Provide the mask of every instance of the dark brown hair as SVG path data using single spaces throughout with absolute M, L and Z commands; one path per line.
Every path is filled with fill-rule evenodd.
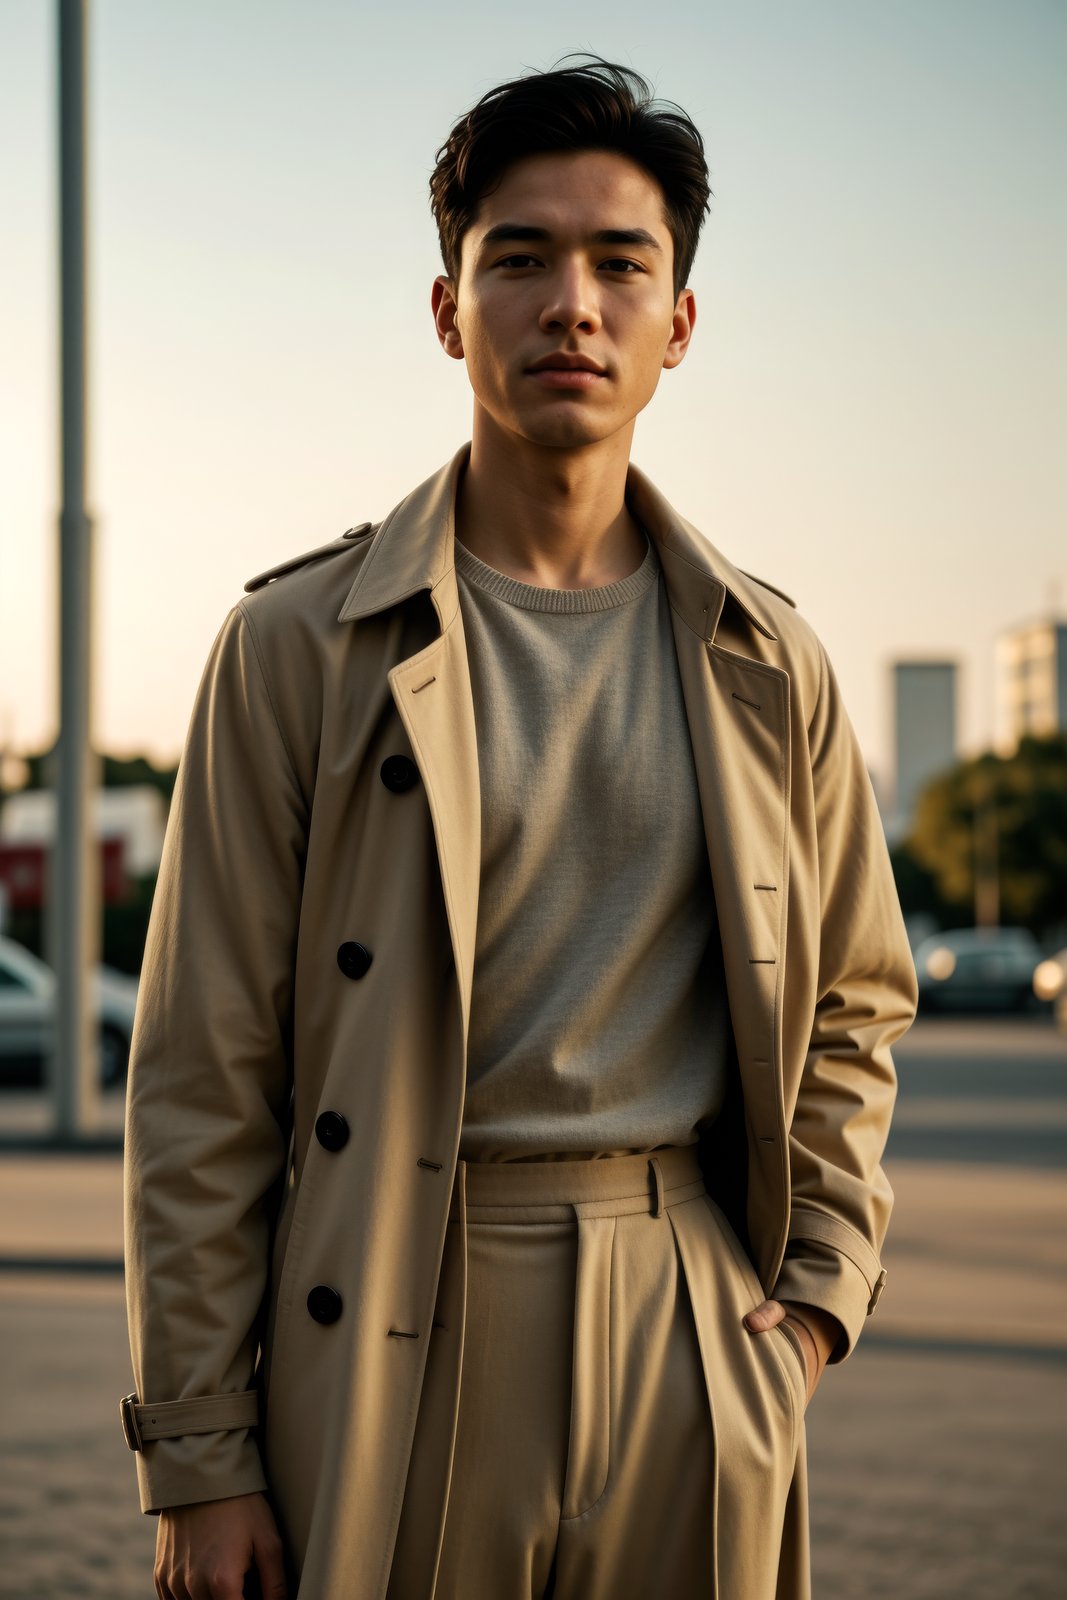
M 702 137 L 688 115 L 674 103 L 654 100 L 649 82 L 635 71 L 591 55 L 575 64 L 527 74 L 492 88 L 458 121 L 438 151 L 429 189 L 445 270 L 454 283 L 458 279 L 462 238 L 473 222 L 481 199 L 495 187 L 508 167 L 526 156 L 554 151 L 607 150 L 626 156 L 657 181 L 664 194 L 666 222 L 674 244 L 674 293 L 686 286 L 711 193 Z

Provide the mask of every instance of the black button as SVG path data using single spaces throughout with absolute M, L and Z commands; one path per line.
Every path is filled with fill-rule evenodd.
M 337 951 L 337 963 L 343 974 L 350 979 L 360 979 L 365 975 L 373 959 L 370 951 L 360 943 L 349 941 L 342 944 Z
M 343 1304 L 341 1296 L 337 1290 L 327 1285 L 315 1285 L 307 1296 L 307 1307 L 312 1318 L 319 1323 L 326 1325 L 334 1323 L 340 1318 Z
M 323 1147 L 330 1151 L 338 1151 L 347 1143 L 350 1131 L 346 1119 L 342 1114 L 330 1110 L 319 1115 L 315 1125 L 316 1136 Z
M 410 789 L 418 782 L 419 776 L 418 770 L 414 762 L 404 755 L 391 755 L 384 760 L 380 769 L 380 777 L 385 786 L 394 793 L 401 793 Z

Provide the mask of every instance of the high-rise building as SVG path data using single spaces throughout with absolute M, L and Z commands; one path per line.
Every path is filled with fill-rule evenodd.
M 934 776 L 951 767 L 957 759 L 957 662 L 949 660 L 911 660 L 892 663 L 895 765 L 895 792 L 892 810 L 886 820 L 887 839 L 893 844 L 909 831 L 919 793 Z
M 995 741 L 998 753 L 1005 756 L 1014 753 L 1023 734 L 1045 736 L 1067 729 L 1067 622 L 1048 619 L 1003 632 L 996 641 L 997 704 Z

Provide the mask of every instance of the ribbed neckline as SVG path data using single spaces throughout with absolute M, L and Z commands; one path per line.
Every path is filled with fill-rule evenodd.
M 659 564 L 653 541 L 646 534 L 647 550 L 641 567 L 626 577 L 606 585 L 578 589 L 552 588 L 529 584 L 513 578 L 488 565 L 466 548 L 459 539 L 455 539 L 456 568 L 470 583 L 499 600 L 526 610 L 562 614 L 592 613 L 614 609 L 639 597 L 655 583 L 659 572 Z

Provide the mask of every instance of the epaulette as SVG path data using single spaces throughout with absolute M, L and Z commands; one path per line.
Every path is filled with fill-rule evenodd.
M 738 569 L 755 582 L 779 596 L 795 609 L 797 604 L 792 597 L 770 582 L 742 569 Z
M 354 542 L 364 539 L 369 535 L 374 525 L 367 522 L 348 529 L 336 539 L 288 559 L 250 578 L 244 585 L 245 592 L 252 592 L 281 576 L 300 567 L 313 560 L 351 548 Z

